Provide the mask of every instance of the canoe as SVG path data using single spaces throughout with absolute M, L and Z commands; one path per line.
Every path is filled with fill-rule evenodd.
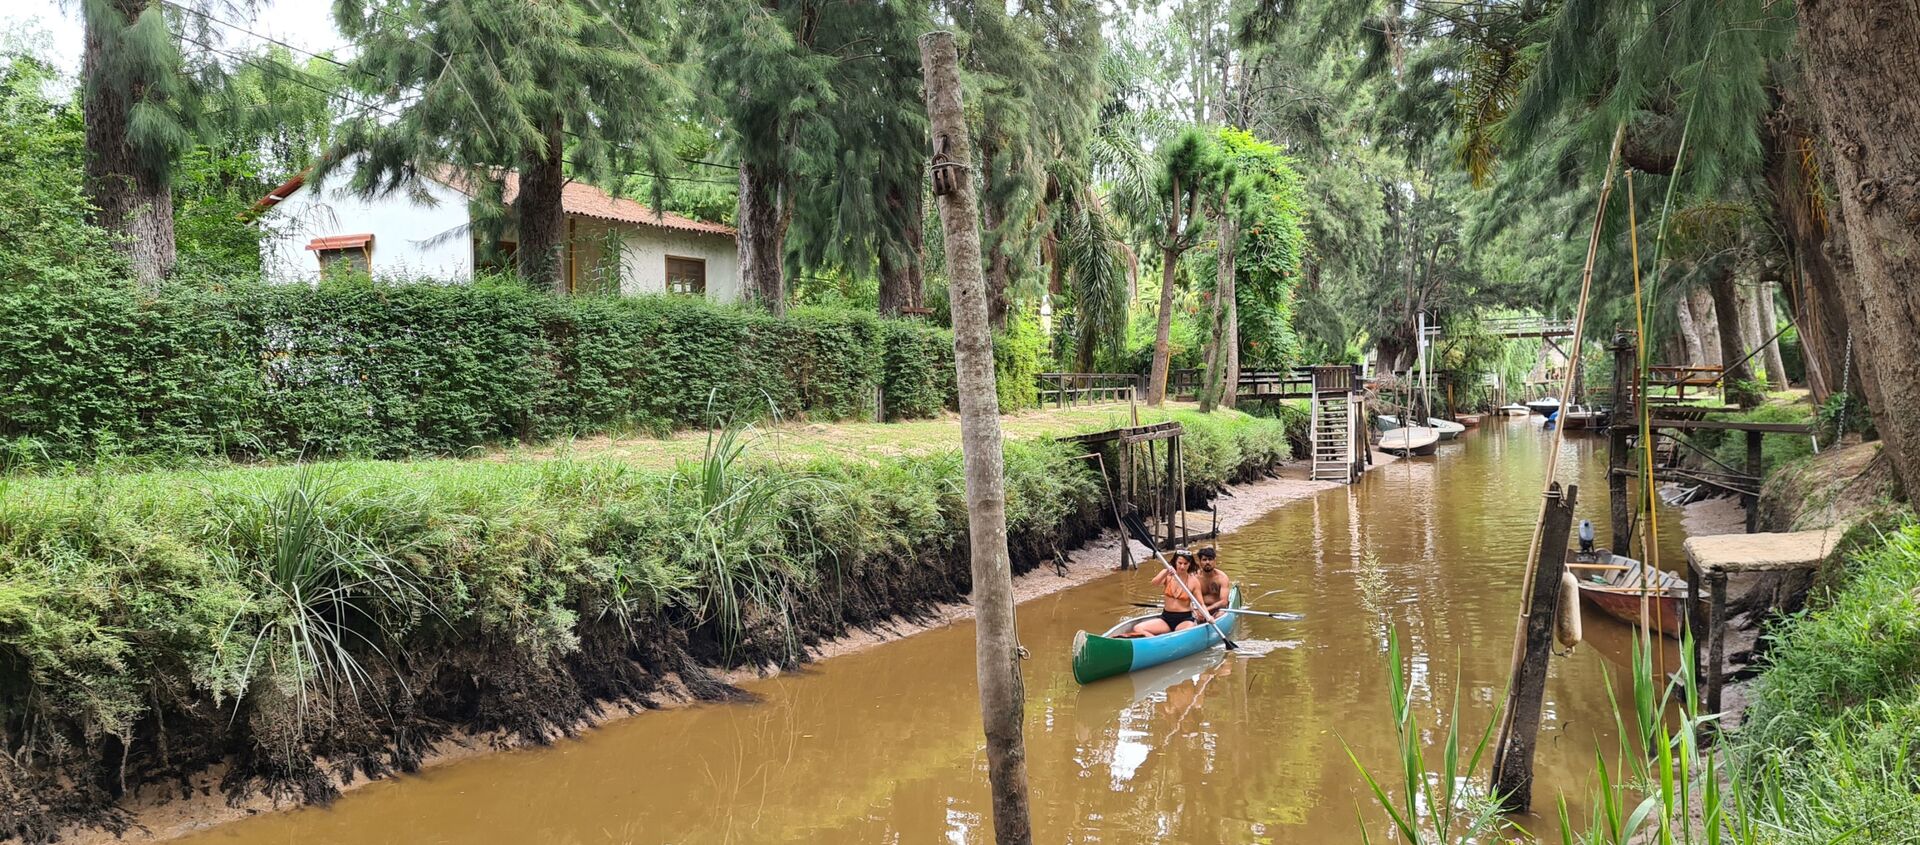
M 1441 441 L 1449 441 L 1455 439 L 1464 432 L 1466 427 L 1460 423 L 1436 418 L 1428 418 L 1427 425 L 1437 431 Z
M 1221 638 L 1211 625 L 1203 624 L 1181 631 L 1150 637 L 1121 639 L 1118 635 L 1132 630 L 1135 625 L 1159 615 L 1152 613 L 1126 619 L 1099 636 L 1082 630 L 1076 633 L 1073 644 L 1072 663 L 1075 680 L 1082 684 L 1151 667 L 1207 650 L 1221 643 Z M 1225 614 L 1218 625 L 1231 636 L 1239 614 Z M 1236 584 L 1230 593 L 1229 606 L 1235 608 L 1243 606 L 1240 590 Z
M 1482 414 L 1460 414 L 1457 418 L 1459 423 L 1466 428 L 1476 428 L 1482 421 Z
M 1397 454 L 1432 455 L 1440 438 L 1439 432 L 1433 428 L 1418 426 L 1400 428 L 1384 433 L 1380 440 L 1379 447 L 1381 451 Z
M 1382 432 L 1391 431 L 1402 427 L 1402 423 L 1399 417 L 1395 415 L 1383 414 L 1377 415 L 1378 427 Z
M 1609 615 L 1633 625 L 1639 625 L 1642 599 L 1641 572 L 1646 571 L 1648 611 L 1657 628 L 1670 637 L 1679 638 L 1686 611 L 1688 588 L 1684 579 L 1666 571 L 1645 567 L 1636 559 L 1615 555 L 1604 548 L 1589 553 L 1568 550 L 1566 561 L 1570 564 L 1584 564 L 1570 567 L 1576 578 L 1582 596 Z
M 1560 401 L 1552 396 L 1527 402 L 1524 406 L 1533 414 L 1542 416 L 1559 409 Z

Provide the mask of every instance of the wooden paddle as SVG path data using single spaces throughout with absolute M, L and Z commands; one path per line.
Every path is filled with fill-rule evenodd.
M 1124 527 L 1135 539 L 1147 547 L 1153 555 L 1165 568 L 1169 577 L 1177 583 L 1186 594 L 1195 609 L 1204 609 L 1205 605 L 1193 594 L 1180 574 L 1161 553 L 1151 534 L 1135 515 L 1128 514 L 1121 517 Z M 1208 623 L 1221 638 L 1226 650 L 1235 650 L 1238 646 L 1226 634 L 1215 619 L 1209 619 Z
M 1221 614 L 1232 613 L 1261 616 L 1287 621 L 1297 621 L 1305 617 L 1299 613 L 1272 612 L 1241 608 L 1225 608 L 1220 611 Z M 1153 609 L 1163 607 L 1159 604 L 1138 602 L 1130 602 L 1130 606 Z

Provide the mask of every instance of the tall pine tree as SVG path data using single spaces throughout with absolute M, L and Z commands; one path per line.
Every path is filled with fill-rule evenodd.
M 508 225 L 517 229 L 516 260 L 520 274 L 530 282 L 564 292 L 567 237 L 560 193 L 570 178 L 607 184 L 636 169 L 659 174 L 672 166 L 671 133 L 654 130 L 662 115 L 673 113 L 684 90 L 671 71 L 678 57 L 673 5 L 652 0 L 554 0 L 535 4 L 520 0 L 338 0 L 335 18 L 358 49 L 347 81 L 386 105 L 343 126 L 339 147 L 355 161 L 354 187 L 366 192 L 391 191 L 436 168 L 452 166 L 480 187 L 476 220 L 502 234 Z M 507 169 L 518 171 L 518 190 L 504 216 L 497 213 L 504 196 Z
M 176 262 L 171 171 L 181 152 L 193 142 L 191 111 L 196 94 L 183 73 L 179 45 L 161 0 L 84 0 L 83 109 L 86 131 L 86 183 L 97 224 L 120 237 L 116 245 L 129 256 L 136 281 L 149 288 L 158 286 Z

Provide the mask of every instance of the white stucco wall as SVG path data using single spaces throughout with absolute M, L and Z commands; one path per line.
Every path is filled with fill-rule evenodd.
M 351 176 L 342 169 L 324 185 L 308 184 L 268 211 L 260 221 L 269 236 L 262 243 L 262 268 L 269 282 L 311 282 L 319 277 L 318 255 L 304 247 L 315 237 L 374 233 L 371 270 L 375 276 L 469 280 L 473 272 L 473 250 L 468 227 L 468 198 L 439 183 L 424 182 L 426 202 L 402 190 L 368 200 L 354 195 L 344 187 Z
M 637 227 L 624 234 L 622 253 L 623 275 L 622 293 L 628 295 L 665 293 L 666 261 L 667 256 L 703 259 L 706 263 L 706 290 L 709 301 L 734 302 L 740 297 L 736 241 L 730 237 L 691 233 L 648 227 Z

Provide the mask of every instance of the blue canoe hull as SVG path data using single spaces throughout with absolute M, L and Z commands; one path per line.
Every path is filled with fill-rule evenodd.
M 1201 624 L 1183 631 L 1143 638 L 1122 638 L 1079 632 L 1075 639 L 1073 653 L 1073 668 L 1077 682 L 1086 683 L 1151 667 L 1192 655 L 1220 645 L 1223 639 L 1212 625 Z M 1240 614 L 1223 614 L 1218 627 L 1231 637 Z M 1232 590 L 1229 607 L 1242 607 L 1241 591 L 1236 585 Z M 1117 633 L 1150 616 L 1129 620 L 1107 633 Z

